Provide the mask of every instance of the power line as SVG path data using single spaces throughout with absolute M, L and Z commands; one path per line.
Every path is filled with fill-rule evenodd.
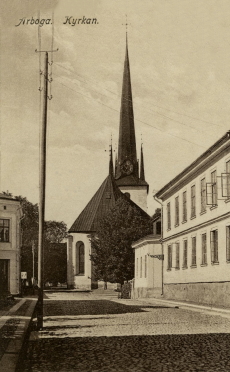
M 205 147 L 196 143 L 183 138 L 172 134 L 171 133 L 167 133 L 156 127 L 150 124 L 145 122 L 142 120 L 136 118 L 135 120 L 136 120 L 155 129 L 165 134 L 173 137 L 178 138 L 181 140 L 185 141 L 189 143 L 200 147 L 205 148 Z M 87 98 L 92 99 L 92 97 L 90 97 L 80 92 L 73 89 L 57 80 L 55 81 L 62 85 L 71 90 Z M 97 103 L 109 108 L 114 111 L 118 112 L 119 114 L 119 110 L 113 108 L 99 101 L 93 100 Z
M 151 105 L 154 106 L 163 110 L 169 111 L 174 113 L 175 114 L 188 117 L 189 119 L 200 121 L 209 124 L 213 126 L 224 127 L 221 125 L 216 124 L 205 120 L 196 118 L 183 113 L 177 112 L 171 109 L 154 104 Z M 96 83 L 92 79 L 86 78 L 81 75 L 71 71 L 71 70 L 57 63 L 54 64 L 61 68 L 62 68 L 71 73 L 74 75 L 82 77 L 85 80 L 81 80 L 77 79 L 77 80 L 87 84 L 90 84 L 86 81 L 88 80 L 91 82 Z M 171 120 L 179 123 L 179 124 L 188 126 L 198 131 L 199 131 L 198 129 L 190 125 L 187 125 L 169 117 L 166 117 Z M 150 110 L 155 113 L 161 116 L 166 116 L 158 112 L 154 111 L 148 106 L 142 103 L 142 105 Z M 118 94 L 103 87 L 102 89 L 103 89 L 117 96 L 117 97 L 121 98 L 121 95 Z M 93 90 L 95 91 L 99 94 L 103 95 L 102 93 L 98 92 L 99 91 Z M 105 97 L 109 98 L 109 97 L 104 95 Z M 135 99 L 132 101 L 136 101 Z M 131 100 L 126 99 L 129 101 Z M 205 133 L 201 131 L 200 131 L 200 132 Z M 92 88 L 91 88 L 92 90 L 94 89 Z
M 158 115 L 168 119 L 177 123 L 184 126 L 189 127 L 197 131 L 198 132 L 207 134 L 211 136 L 212 135 L 207 132 L 201 131 L 194 127 L 188 124 L 183 123 L 179 121 L 168 116 L 153 110 L 149 109 L 148 112 L 152 112 Z M 91 87 L 91 91 L 92 90 L 101 95 L 109 99 L 112 98 L 105 95 L 103 93 L 99 92 Z M 131 100 L 127 99 L 125 99 L 129 102 L 133 102 Z M 59 76 L 60 78 L 67 79 L 67 78 L 60 76 Z M 83 80 L 76 79 L 76 80 L 81 81 Z M 58 75 L 54 73 L 54 75 L 58 76 Z M 117 96 L 121 97 L 118 95 L 117 95 Z

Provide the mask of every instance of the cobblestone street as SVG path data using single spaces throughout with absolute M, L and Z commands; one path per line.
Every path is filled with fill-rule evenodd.
M 100 372 L 119 371 L 148 371 L 167 372 L 178 371 L 223 372 L 230 371 L 230 315 L 211 314 L 206 311 L 197 311 L 186 310 L 170 306 L 160 306 L 156 303 L 144 303 L 132 300 L 119 300 L 114 297 L 99 296 L 89 293 L 49 293 L 44 303 L 44 329 L 40 332 L 32 332 L 30 339 L 26 356 L 21 371 L 74 371 L 85 372 L 96 371 Z

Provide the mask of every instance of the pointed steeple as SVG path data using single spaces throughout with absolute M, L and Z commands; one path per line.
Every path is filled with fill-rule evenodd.
M 109 175 L 114 176 L 113 163 L 113 154 L 112 143 L 111 141 L 110 150 L 110 155 L 109 170 Z
M 121 100 L 120 121 L 119 134 L 118 157 L 118 171 L 117 178 L 124 177 L 131 174 L 138 178 L 138 169 L 137 164 L 136 145 L 134 119 L 131 83 L 129 60 L 128 48 L 127 33 L 126 35 L 126 53 L 125 57 L 123 77 L 122 94 Z
M 140 166 L 140 180 L 145 181 L 145 176 L 144 167 L 144 163 L 143 148 L 141 143 L 141 151 Z

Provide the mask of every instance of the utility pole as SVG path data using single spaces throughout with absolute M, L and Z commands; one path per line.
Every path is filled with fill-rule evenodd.
M 44 228 L 45 206 L 45 194 L 46 172 L 46 146 L 47 124 L 47 109 L 48 103 L 47 99 L 48 85 L 48 52 L 45 52 L 45 61 L 43 77 L 43 103 L 42 120 L 41 127 L 40 150 L 40 165 L 39 196 L 39 224 L 38 247 L 38 293 L 37 316 L 37 328 L 42 330 L 43 326 L 43 285 L 44 287 L 43 278 L 43 267 L 44 245 Z
M 33 283 L 32 281 L 33 288 L 33 296 L 34 294 L 34 284 L 35 278 L 34 280 L 35 272 L 35 266 L 34 268 L 35 262 L 35 245 L 33 240 L 32 243 L 32 249 L 33 263 Z
M 44 272 L 43 268 L 44 256 L 44 230 L 45 208 L 45 196 L 46 174 L 46 146 L 47 124 L 48 99 L 53 98 L 48 96 L 48 82 L 52 83 L 52 76 L 49 80 L 48 67 L 49 63 L 48 58 L 48 51 L 39 51 L 35 50 L 35 52 L 41 53 L 45 53 L 44 69 L 43 76 L 43 98 L 42 115 L 41 126 L 40 149 L 40 161 L 39 168 L 40 166 L 39 193 L 39 223 L 38 246 L 38 293 L 37 316 L 37 329 L 39 330 L 43 328 L 43 302 Z M 52 51 L 49 52 L 55 52 L 59 49 Z

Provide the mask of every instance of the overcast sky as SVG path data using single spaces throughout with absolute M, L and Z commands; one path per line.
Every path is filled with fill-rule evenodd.
M 143 139 L 146 179 L 150 186 L 148 200 L 148 211 L 151 215 L 158 205 L 153 202 L 153 191 L 157 191 L 193 161 L 227 131 L 230 126 L 230 0 L 215 1 L 211 0 L 60 0 L 9 0 L 1 2 L 1 82 L 1 190 L 25 196 L 33 203 L 38 202 L 39 192 L 39 127 L 40 93 L 39 56 L 34 50 L 39 48 L 39 34 L 42 50 L 59 49 L 53 56 L 51 93 L 54 98 L 49 102 L 48 125 L 47 188 L 46 218 L 65 222 L 70 226 L 96 191 L 108 174 L 108 150 L 111 133 L 115 149 L 118 139 L 120 100 L 125 52 L 125 31 L 126 13 L 128 17 L 128 40 L 138 157 L 140 152 L 141 134 Z M 34 24 L 16 26 L 21 18 L 37 19 L 40 12 L 40 19 L 51 19 L 54 12 L 54 26 L 46 24 L 39 28 Z M 97 24 L 63 24 L 68 16 L 75 18 L 97 18 Z M 40 63 L 43 70 L 44 60 L 43 54 Z

